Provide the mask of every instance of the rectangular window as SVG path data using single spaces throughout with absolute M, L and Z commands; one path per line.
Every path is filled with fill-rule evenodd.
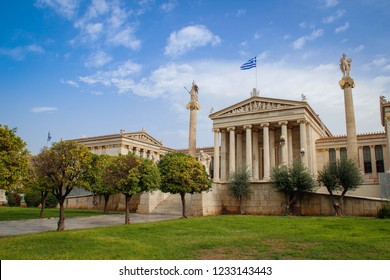
M 364 146 L 363 148 L 363 152 L 364 168 L 364 172 L 367 173 L 372 173 L 371 153 L 370 147 L 368 146 Z
M 376 145 L 375 147 L 375 151 L 376 163 L 377 173 L 383 173 L 384 171 L 384 166 L 383 153 L 383 149 L 381 145 Z
M 332 163 L 336 162 L 336 150 L 334 148 L 330 148 L 329 151 L 329 162 L 333 162 Z
M 344 146 L 343 148 L 340 148 L 340 159 L 345 159 L 349 158 L 347 156 L 347 150 Z

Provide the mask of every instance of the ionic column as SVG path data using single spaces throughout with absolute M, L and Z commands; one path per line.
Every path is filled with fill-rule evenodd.
M 371 162 L 372 168 L 372 174 L 374 178 L 377 178 L 377 174 L 376 161 L 375 146 L 374 145 L 370 145 Z
M 236 132 L 236 168 L 238 169 L 243 167 L 243 159 L 242 161 L 243 153 L 243 140 L 242 142 L 243 135 L 242 131 L 238 130 Z
M 219 181 L 219 174 L 220 176 L 219 169 L 219 131 L 221 130 L 217 129 L 214 129 L 214 172 L 213 176 L 215 181 Z
M 386 157 L 388 160 L 384 161 L 386 162 L 384 163 L 389 162 L 390 158 L 390 116 L 388 116 L 385 118 L 386 122 L 386 150 L 385 148 Z M 387 172 L 390 172 L 390 163 L 387 163 Z
M 362 173 L 363 175 L 364 173 L 364 159 L 363 150 L 363 146 L 359 146 L 358 148 L 359 160 L 359 166 Z
M 227 129 L 229 132 L 229 175 L 235 172 L 235 133 L 235 127 L 228 127 Z
M 263 135 L 264 155 L 264 180 L 268 180 L 270 177 L 270 151 L 269 132 L 269 123 L 262 123 L 261 126 L 263 129 Z
M 283 165 L 287 165 L 288 163 L 288 152 L 287 127 L 287 121 L 282 121 L 277 124 L 281 125 L 281 145 L 281 164 Z
M 252 176 L 252 129 L 251 131 L 252 125 L 245 125 L 244 128 L 246 131 L 246 166 L 248 169 L 250 173 L 250 176 Z
M 270 130 L 269 128 L 269 142 L 270 160 L 270 168 L 275 167 L 276 163 L 275 154 L 275 131 L 272 127 Z
M 303 119 L 297 121 L 300 125 L 300 150 L 301 158 L 302 162 L 305 167 L 308 167 L 308 161 L 307 159 L 308 157 L 307 152 L 308 154 L 307 148 L 307 144 L 306 129 L 306 125 L 307 121 Z
M 258 137 L 258 132 L 256 131 L 252 131 L 252 148 L 253 154 L 252 158 L 253 162 L 252 169 L 252 176 L 254 180 L 258 180 L 259 178 L 259 156 Z
M 292 128 L 288 128 L 287 131 L 287 135 L 288 135 L 287 139 L 288 149 L 288 164 L 291 165 L 292 165 L 293 159 L 293 147 L 292 132 Z
M 227 178 L 227 173 L 226 175 L 227 167 L 227 134 L 226 130 L 221 130 L 221 177 L 220 177 L 222 181 L 225 181 Z

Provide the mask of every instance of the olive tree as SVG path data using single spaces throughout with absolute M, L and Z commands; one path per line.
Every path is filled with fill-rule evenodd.
M 309 171 L 303 164 L 300 160 L 295 160 L 291 166 L 280 166 L 272 168 L 271 177 L 271 181 L 277 189 L 285 194 L 286 200 L 286 212 L 288 215 L 291 211 L 291 206 L 295 203 L 297 199 L 301 199 L 304 193 L 312 191 L 314 188 L 314 180 L 312 175 Z
M 320 185 L 324 185 L 327 189 L 330 195 L 330 199 L 335 211 L 336 216 L 340 216 L 343 215 L 344 202 L 344 198 L 347 192 L 355 190 L 361 185 L 363 181 L 363 177 L 359 168 L 353 160 L 344 158 L 334 162 L 330 162 L 323 167 L 318 173 L 317 180 Z
M 211 188 L 211 181 L 203 165 L 191 156 L 180 152 L 174 152 L 166 154 L 159 162 L 158 165 L 161 176 L 161 191 L 174 194 L 179 194 L 182 202 L 182 218 L 187 218 L 185 208 L 185 196 L 188 192 L 190 194 L 202 192 Z
M 239 200 L 239 208 L 240 214 L 244 214 L 242 205 L 243 203 L 243 198 L 249 196 L 250 194 L 250 183 L 249 181 L 250 177 L 250 173 L 248 167 L 244 167 L 239 169 L 230 175 L 228 183 L 228 189 L 231 195 Z

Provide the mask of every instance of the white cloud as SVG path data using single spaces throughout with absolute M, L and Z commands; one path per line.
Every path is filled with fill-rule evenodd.
M 95 68 L 101 67 L 108 63 L 112 60 L 112 57 L 107 54 L 103 51 L 101 50 L 99 50 L 89 55 L 85 63 L 83 64 L 87 67 L 97 67 Z
M 126 27 L 114 34 L 112 34 L 108 37 L 107 41 L 112 44 L 116 46 L 121 46 L 129 48 L 134 50 L 138 50 L 141 46 L 141 41 L 137 39 L 134 35 L 134 29 L 128 26 L 129 27 Z
M 62 79 L 59 81 L 63 84 L 66 84 L 71 86 L 74 87 L 79 87 L 79 84 L 76 82 L 72 80 L 66 80 Z
M 54 107 L 34 107 L 30 109 L 30 112 L 35 113 L 42 113 L 58 111 L 58 108 Z
M 323 1 L 325 2 L 325 7 L 333 7 L 337 5 L 338 5 L 339 1 L 337 0 L 327 0 Z
M 335 21 L 340 18 L 345 14 L 345 10 L 337 10 L 334 14 L 327 17 L 322 20 L 324 24 L 329 24 Z
M 307 41 L 312 41 L 320 37 L 324 34 L 324 31 L 321 29 L 316 29 L 318 30 L 314 30 L 310 35 L 303 36 L 299 38 L 293 42 L 293 48 L 298 50 L 303 48 L 302 47 L 306 44 Z
M 164 3 L 160 6 L 160 9 L 167 13 L 173 11 L 174 9 L 177 5 L 177 1 L 175 0 L 170 0 Z
M 359 46 L 351 50 L 351 52 L 355 53 L 359 53 L 361 51 L 365 49 L 365 46 L 362 44 L 359 45 Z
M 53 9 L 57 13 L 68 19 L 72 19 L 76 16 L 80 1 L 76 0 L 37 0 L 35 4 L 38 8 L 42 8 L 49 7 Z
M 349 27 L 349 22 L 346 22 L 345 24 L 336 28 L 335 31 L 336 34 L 339 33 L 346 31 Z
M 165 55 L 172 57 L 177 57 L 197 48 L 205 46 L 210 44 L 213 46 L 218 45 L 221 41 L 219 37 L 215 35 L 203 25 L 193 25 L 182 28 L 181 30 L 177 31 L 171 33 L 167 44 L 165 48 Z
M 26 57 L 25 56 L 31 53 L 38 54 L 42 54 L 46 51 L 40 46 L 36 44 L 31 44 L 29 45 L 16 47 L 11 49 L 1 48 L 0 49 L 0 55 L 10 56 L 11 57 L 16 60 L 22 60 Z

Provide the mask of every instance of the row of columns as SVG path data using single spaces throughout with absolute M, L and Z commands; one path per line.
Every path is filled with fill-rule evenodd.
M 214 129 L 214 180 L 226 179 L 228 177 L 226 173 L 226 155 L 228 151 L 229 156 L 228 160 L 229 164 L 229 174 L 235 172 L 236 168 L 236 144 L 238 151 L 242 151 L 242 134 L 236 134 L 236 127 L 233 126 L 225 128 L 229 135 L 229 146 L 227 151 L 226 143 L 227 137 L 225 133 L 222 133 L 221 138 L 222 143 L 221 148 L 221 167 L 219 160 L 220 155 L 219 152 L 219 134 L 222 129 Z M 246 154 L 245 163 L 250 173 L 251 177 L 255 180 L 259 180 L 259 169 L 257 168 L 259 161 L 259 151 L 256 146 L 254 150 L 252 143 L 258 143 L 258 133 L 253 133 L 252 130 L 256 125 L 244 125 L 243 127 L 246 137 Z M 270 178 L 271 166 L 275 165 L 275 146 L 270 144 L 274 142 L 274 131 L 269 131 L 270 123 L 266 123 L 261 123 L 258 127 L 263 129 L 263 147 L 264 151 L 263 166 L 263 179 L 266 180 Z M 280 141 L 281 145 L 281 164 L 286 166 L 292 157 L 292 132 L 288 133 L 287 121 L 281 121 L 277 123 L 281 128 L 281 137 Z M 306 127 L 307 121 L 303 119 L 297 121 L 300 126 L 300 137 L 301 157 L 306 167 L 307 165 L 307 156 L 305 156 L 305 151 L 307 150 Z M 242 167 L 241 157 L 238 157 L 237 165 Z M 237 144 L 236 141 L 236 135 L 237 137 Z

